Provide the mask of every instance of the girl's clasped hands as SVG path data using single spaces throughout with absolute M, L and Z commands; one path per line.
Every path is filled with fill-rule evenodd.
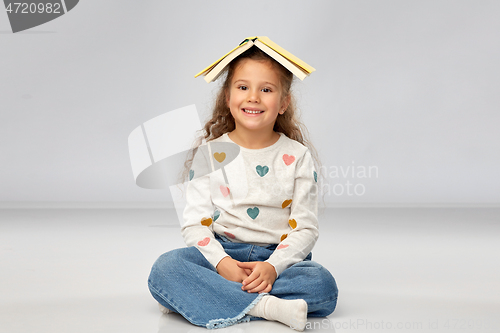
M 216 269 L 221 276 L 228 280 L 242 283 L 242 290 L 247 291 L 250 293 L 269 293 L 272 289 L 272 287 L 277 277 L 276 271 L 273 265 L 272 265 L 267 262 L 258 261 L 250 262 L 241 262 L 234 259 L 229 256 L 227 256 L 220 261 Z

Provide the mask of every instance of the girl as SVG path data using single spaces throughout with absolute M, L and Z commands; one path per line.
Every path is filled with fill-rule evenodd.
M 300 331 L 304 330 L 308 317 L 322 317 L 331 314 L 336 306 L 338 290 L 334 279 L 327 269 L 311 260 L 311 251 L 318 237 L 317 206 L 317 175 L 310 150 L 305 146 L 300 122 L 296 118 L 294 100 L 290 90 L 293 74 L 258 48 L 253 46 L 229 63 L 226 76 L 216 100 L 212 118 L 204 127 L 205 137 L 213 150 L 197 150 L 192 162 L 186 193 L 187 204 L 184 213 L 184 224 L 180 230 L 188 247 L 164 253 L 154 264 L 148 281 L 150 290 L 164 313 L 177 312 L 193 324 L 210 328 L 219 328 L 254 319 L 264 319 L 278 321 Z M 239 157 L 214 172 L 195 178 L 204 169 L 200 162 L 205 158 L 216 164 L 227 158 L 225 152 L 213 151 L 216 143 L 231 143 L 239 146 Z

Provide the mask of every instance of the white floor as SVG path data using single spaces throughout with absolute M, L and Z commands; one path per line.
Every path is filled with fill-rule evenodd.
M 305 331 L 316 332 L 496 332 L 500 329 L 500 208 L 339 208 L 326 210 L 320 217 L 320 238 L 313 252 L 313 259 L 327 267 L 338 281 L 339 297 L 336 311 L 327 318 L 310 319 Z M 174 211 L 162 210 L 51 209 L 9 210 L 0 210 L 0 332 L 10 333 L 21 332 L 86 332 L 135 332 L 207 332 L 204 328 L 193 326 L 178 315 L 161 315 L 147 288 L 147 279 L 151 265 L 161 253 L 184 245 Z M 274 322 L 260 321 L 236 325 L 218 332 L 293 332 L 288 327 Z

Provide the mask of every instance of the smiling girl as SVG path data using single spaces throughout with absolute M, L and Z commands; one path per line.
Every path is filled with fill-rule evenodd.
M 317 175 L 313 157 L 304 137 L 297 116 L 291 89 L 293 74 L 273 59 L 256 47 L 251 47 L 231 62 L 215 103 L 212 116 L 204 127 L 204 137 L 210 142 L 228 142 L 239 146 L 243 170 L 237 170 L 228 164 L 225 169 L 224 178 L 217 172 L 189 180 L 186 192 L 187 203 L 184 213 L 184 224 L 181 229 L 187 247 L 164 253 L 154 264 L 148 281 L 150 290 L 164 313 L 178 312 L 193 324 L 210 328 L 219 328 L 250 320 L 263 319 L 278 321 L 300 331 L 304 330 L 308 317 L 322 317 L 331 314 L 336 307 L 338 291 L 335 280 L 328 270 L 312 260 L 312 249 L 319 235 L 317 213 Z M 232 198 L 243 187 L 249 185 L 243 200 L 236 201 Z M 189 170 L 191 177 L 201 171 L 197 169 L 197 153 Z M 213 163 L 221 162 L 223 152 L 213 152 Z M 229 186 L 223 180 L 227 177 L 230 181 Z

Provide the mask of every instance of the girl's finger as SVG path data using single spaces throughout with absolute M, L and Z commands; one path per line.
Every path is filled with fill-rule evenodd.
M 243 281 L 247 278 L 248 278 L 248 274 L 247 276 L 246 272 L 242 271 L 241 270 L 239 274 L 240 278 L 238 282 L 242 283 L 243 285 Z
M 263 281 L 263 280 L 259 278 L 252 281 L 252 282 L 248 284 L 243 286 L 242 289 L 243 290 L 247 290 L 247 291 L 252 289 L 260 285 Z
M 260 273 L 255 271 L 254 271 L 242 282 L 243 284 L 243 286 L 245 286 L 250 283 L 256 279 L 260 276 Z
M 251 270 L 255 267 L 256 263 L 254 262 L 237 262 L 237 266 L 244 269 L 251 269 Z
M 267 288 L 268 284 L 266 281 L 262 281 L 262 283 L 261 283 L 256 287 L 248 291 L 251 293 L 254 292 L 259 292 L 266 289 L 264 288 Z
M 268 285 L 264 291 L 261 292 L 269 293 L 272 289 L 272 284 L 268 284 Z
M 272 289 L 272 285 L 270 284 L 268 284 L 266 288 L 263 290 L 259 291 L 259 295 L 261 293 L 269 293 Z

